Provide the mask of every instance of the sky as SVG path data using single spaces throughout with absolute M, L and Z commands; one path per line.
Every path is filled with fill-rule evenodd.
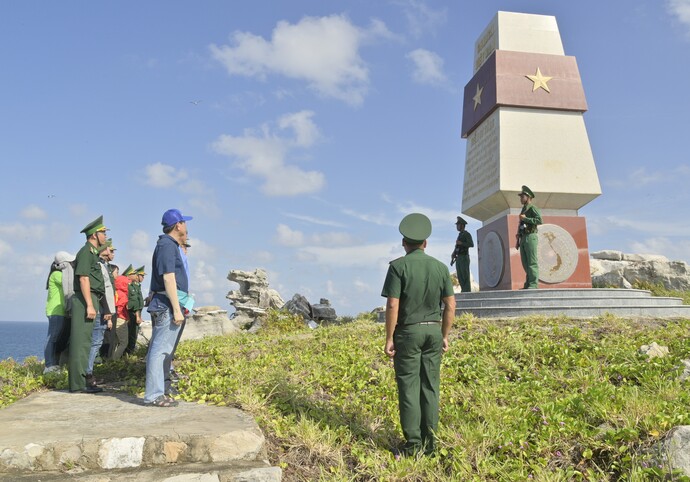
M 472 78 L 474 42 L 499 10 L 556 16 L 566 55 L 576 56 L 589 108 L 584 116 L 603 194 L 579 211 L 587 220 L 590 251 L 612 249 L 632 253 L 662 254 L 673 260 L 690 261 L 689 185 L 690 91 L 690 0 L 470 1 L 377 0 L 203 1 L 41 2 L 0 2 L 0 162 L 3 172 L 0 193 L 0 320 L 45 321 L 45 283 L 55 251 L 77 252 L 85 241 L 80 229 L 101 214 L 117 249 L 115 264 L 150 267 L 163 211 L 176 207 L 189 216 L 191 289 L 199 305 L 216 305 L 233 311 L 225 295 L 239 286 L 226 279 L 230 270 L 266 269 L 270 284 L 286 301 L 299 292 L 314 304 L 326 297 L 339 315 L 355 315 L 385 304 L 380 292 L 389 261 L 403 255 L 397 225 L 410 212 L 426 213 L 434 225 L 427 252 L 448 264 L 456 234 L 454 223 L 461 210 L 466 141 L 460 137 L 464 85 Z M 475 235 L 482 223 L 469 218 L 468 230 Z M 471 252 L 472 274 L 477 277 L 475 248 Z

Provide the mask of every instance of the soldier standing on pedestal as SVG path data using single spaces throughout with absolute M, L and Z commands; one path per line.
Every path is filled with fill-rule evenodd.
M 450 265 L 455 264 L 457 276 L 462 292 L 471 292 L 470 272 L 469 268 L 470 264 L 469 249 L 474 246 L 473 240 L 471 234 L 465 230 L 467 223 L 462 217 L 457 216 L 456 227 L 459 233 L 456 241 L 454 250 L 451 257 Z
M 528 187 L 523 185 L 521 191 L 518 195 L 523 206 L 520 215 L 520 220 L 518 232 L 516 235 L 517 240 L 516 249 L 520 250 L 522 266 L 526 273 L 526 279 L 523 289 L 538 289 L 538 245 L 537 226 L 543 223 L 540 210 L 531 202 L 535 195 Z

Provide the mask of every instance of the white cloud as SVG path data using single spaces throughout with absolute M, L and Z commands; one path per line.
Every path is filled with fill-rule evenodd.
M 277 227 L 275 240 L 279 245 L 291 247 L 295 247 L 300 246 L 304 244 L 304 235 L 301 231 L 293 230 L 288 226 L 280 223 Z
M 24 218 L 36 220 L 47 219 L 47 213 L 43 209 L 38 206 L 34 205 L 30 205 L 22 209 L 21 214 Z
M 372 287 L 367 283 L 359 279 L 355 279 L 353 282 L 353 285 L 356 292 L 361 293 L 367 293 L 372 291 Z
M 285 216 L 295 219 L 307 222 L 313 224 L 326 226 L 337 227 L 344 227 L 343 224 L 335 221 L 319 219 L 311 216 L 297 214 L 291 213 L 284 213 Z
M 412 73 L 412 77 L 414 81 L 421 84 L 437 85 L 443 85 L 447 83 L 447 78 L 443 71 L 443 67 L 444 61 L 438 54 L 424 49 L 417 49 L 408 53 L 406 57 L 413 61 L 415 67 Z
M 12 254 L 13 253 L 13 249 L 11 245 L 5 241 L 1 239 L 0 240 L 0 259 L 4 258 Z
M 351 245 L 355 243 L 354 237 L 347 233 L 341 232 L 328 232 L 324 233 L 318 233 L 312 234 L 309 238 L 311 244 L 327 246 L 344 246 Z
M 381 226 L 392 226 L 397 224 L 390 220 L 387 215 L 381 214 L 375 214 L 361 213 L 352 209 L 348 208 L 342 208 L 341 211 L 344 214 L 360 220 Z
M 690 0 L 667 0 L 667 8 L 672 15 L 676 17 L 678 21 L 685 25 L 685 26 L 690 27 Z
M 630 248 L 631 252 L 641 254 L 650 254 L 663 255 L 673 261 L 682 260 L 686 261 L 690 259 L 690 240 L 685 239 L 677 240 L 671 239 L 664 237 L 657 237 L 647 239 L 643 241 L 634 241 L 630 243 Z
M 428 6 L 425 2 L 418 0 L 398 0 L 396 3 L 401 6 L 407 19 L 410 31 L 415 38 L 422 36 L 426 31 L 434 34 L 437 28 L 446 22 L 447 18 L 447 9 L 434 10 Z
M 7 239 L 11 239 L 23 241 L 31 240 L 32 241 L 40 240 L 44 238 L 46 233 L 46 227 L 42 225 L 27 225 L 19 223 L 12 223 L 14 224 L 0 225 L 0 237 Z
M 267 125 L 262 126 L 260 134 L 247 129 L 243 136 L 222 135 L 211 145 L 215 151 L 236 160 L 236 166 L 251 176 L 263 179 L 262 191 L 269 196 L 292 196 L 315 192 L 323 188 L 325 184 L 325 176 L 319 171 L 304 171 L 297 167 L 286 164 L 285 158 L 291 149 L 297 147 L 308 147 L 319 138 L 318 130 L 311 120 L 313 113 L 309 111 L 302 111 L 297 113 L 284 116 L 277 122 L 281 129 L 291 128 L 295 134 L 295 138 L 281 138 L 274 134 Z
M 299 249 L 298 254 L 298 258 L 307 262 L 313 262 L 321 265 L 333 267 L 363 267 L 386 266 L 390 260 L 402 255 L 399 244 L 383 243 L 378 244 L 337 247 L 307 246 Z
M 230 75 L 240 75 L 265 79 L 268 74 L 275 73 L 289 78 L 307 81 L 308 86 L 322 96 L 337 98 L 353 105 L 361 104 L 366 93 L 369 81 L 367 68 L 359 54 L 360 45 L 365 34 L 341 14 L 324 17 L 305 17 L 296 24 L 291 24 L 285 21 L 279 22 L 272 33 L 272 38 L 268 40 L 248 32 L 234 32 L 231 38 L 231 45 L 210 45 L 209 49 L 213 58 L 221 63 Z
M 141 230 L 135 230 L 130 236 L 128 243 L 128 263 L 132 263 L 136 269 L 140 265 L 150 266 L 152 254 L 155 247 L 155 242 L 151 237 L 148 232 Z M 150 269 L 146 272 L 150 274 Z M 123 271 L 125 269 L 121 267 Z
M 158 162 L 157 163 L 148 165 L 145 168 L 145 175 L 144 184 L 148 185 L 155 188 L 168 188 L 173 187 L 179 183 L 187 181 L 188 175 L 186 171 Z
M 70 205 L 69 210 L 72 217 L 76 218 L 80 218 L 84 216 L 88 211 L 88 206 L 85 204 L 72 204 L 74 205 Z

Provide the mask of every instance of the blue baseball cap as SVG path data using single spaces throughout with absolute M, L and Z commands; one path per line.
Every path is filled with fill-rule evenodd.
M 181 212 L 177 209 L 168 209 L 163 215 L 161 224 L 165 227 L 173 226 L 179 222 L 185 222 L 194 219 L 190 216 L 183 216 Z

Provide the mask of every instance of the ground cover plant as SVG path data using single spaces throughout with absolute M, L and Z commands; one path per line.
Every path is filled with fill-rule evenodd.
M 674 426 L 690 424 L 690 396 L 687 383 L 679 380 L 681 360 L 690 358 L 689 321 L 629 320 L 607 316 L 585 321 L 556 318 L 529 317 L 512 320 L 488 321 L 466 316 L 458 318 L 442 365 L 440 442 L 437 456 L 395 460 L 389 450 L 401 442 L 393 367 L 383 352 L 384 328 L 367 315 L 352 323 L 307 330 L 298 318 L 272 312 L 265 331 L 255 335 L 244 334 L 182 343 L 178 349 L 178 371 L 185 375 L 178 388 L 186 401 L 239 407 L 254 415 L 267 436 L 270 461 L 284 468 L 284 480 L 396 480 L 403 481 L 466 480 L 474 481 L 689 480 L 671 472 L 654 455 L 653 447 Z M 126 377 L 128 390 L 136 394 L 143 390 L 142 360 L 131 359 L 96 367 L 99 378 Z M 2 384 L 6 377 L 20 376 L 43 382 L 39 371 L 0 363 L 0 404 L 9 403 Z M 639 346 L 653 342 L 670 347 L 668 357 L 649 359 L 638 352 Z

